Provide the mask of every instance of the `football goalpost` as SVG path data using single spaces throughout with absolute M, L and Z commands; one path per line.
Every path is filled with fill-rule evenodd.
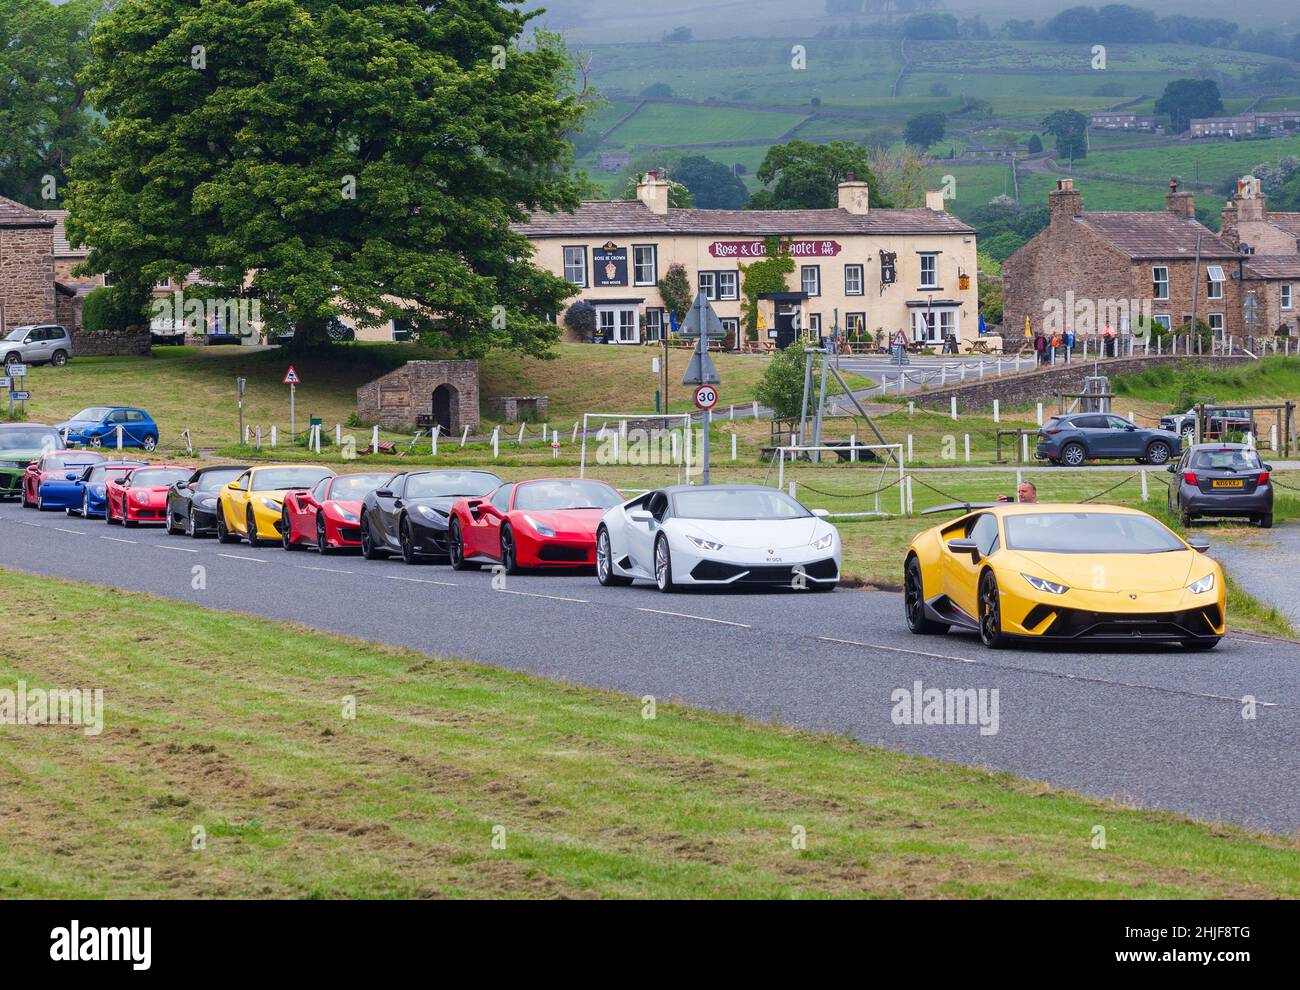
M 812 445 L 794 444 L 776 448 L 775 452 L 778 469 L 777 488 L 786 489 L 785 472 L 787 459 L 793 461 L 801 456 L 828 453 L 851 458 L 848 465 L 854 477 L 862 477 L 861 469 L 865 468 L 867 473 L 878 467 L 875 490 L 855 493 L 818 492 L 834 498 L 873 498 L 874 511 L 844 512 L 832 512 L 833 516 L 844 518 L 867 517 L 893 514 L 881 509 L 881 495 L 887 488 L 896 486 L 898 490 L 899 514 L 904 516 L 907 511 L 907 480 L 905 470 L 903 444 L 867 444 L 851 442 L 831 445 Z M 883 484 L 887 473 L 892 474 L 890 461 L 897 472 L 897 480 L 891 485 Z M 860 455 L 865 452 L 869 454 L 876 451 L 885 452 L 888 456 L 875 455 L 878 465 Z M 830 477 L 832 472 L 823 468 L 818 471 L 818 477 Z M 797 490 L 798 482 L 792 482 Z
M 693 452 L 692 414 L 688 413 L 637 414 L 588 412 L 583 414 L 581 429 L 580 475 L 584 479 L 588 458 L 588 438 L 592 439 L 597 447 L 596 461 L 601 464 L 636 466 L 672 465 L 677 468 L 678 484 L 689 478 Z

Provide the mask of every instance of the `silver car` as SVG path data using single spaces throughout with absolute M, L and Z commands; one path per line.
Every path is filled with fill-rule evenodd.
M 7 367 L 13 364 L 30 364 L 49 363 L 55 366 L 62 366 L 66 364 L 73 352 L 71 337 L 65 328 L 58 324 L 38 324 L 14 327 L 0 343 L 0 351 L 3 355 L 3 364 Z

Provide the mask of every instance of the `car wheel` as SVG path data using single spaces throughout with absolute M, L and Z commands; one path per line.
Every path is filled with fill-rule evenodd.
M 34 505 L 28 497 L 28 491 L 26 483 L 24 482 L 21 493 L 20 499 L 22 508 L 30 508 Z
M 95 448 L 100 448 L 102 445 L 102 438 L 98 436 L 90 438 L 88 442 L 90 447 Z
M 627 586 L 632 584 L 632 579 L 614 573 L 612 558 L 612 546 L 607 528 L 603 526 L 598 529 L 596 541 L 596 567 L 597 577 L 600 584 L 607 587 Z
M 51 364 L 56 367 L 61 367 L 67 364 L 68 360 L 68 355 L 66 351 L 62 350 L 56 350 L 52 356 L 51 360 Z
M 262 546 L 262 541 L 258 535 L 255 515 L 251 507 L 246 511 L 246 530 L 245 539 L 250 547 L 255 548 Z
M 1171 449 L 1169 444 L 1162 440 L 1155 440 L 1147 447 L 1145 458 L 1148 463 L 1157 466 L 1167 463 L 1171 455 Z
M 364 518 L 362 519 L 361 528 L 362 555 L 367 560 L 382 560 L 387 558 L 388 554 L 374 545 L 371 535 L 369 527 Z
M 1184 509 L 1180 509 L 1178 516 L 1180 525 L 1185 528 L 1190 526 L 1193 520 L 1196 518 L 1194 514 Z
M 123 528 L 134 528 L 138 526 L 138 521 L 129 519 L 127 506 L 124 501 L 122 521 Z
M 670 549 L 666 537 L 661 534 L 655 544 L 654 560 L 656 585 L 662 593 L 673 593 L 676 589 L 673 580 Z
M 83 491 L 83 499 L 81 512 L 83 519 L 89 519 L 88 493 Z
M 188 513 L 184 529 L 187 536 L 193 539 L 197 539 L 199 535 L 193 510 L 192 507 Z
M 463 536 L 459 520 L 454 518 L 450 522 L 448 539 L 450 564 L 453 570 L 464 571 L 479 570 L 481 565 L 475 562 L 470 562 L 465 559 Z
M 1071 467 L 1081 466 L 1086 458 L 1086 453 L 1085 449 L 1081 444 L 1072 442 L 1067 444 L 1062 450 L 1060 460 L 1064 464 Z
M 38 489 L 35 502 L 35 507 L 39 513 L 46 510 L 43 503 L 43 498 L 40 493 L 39 489 Z
M 11 365 L 16 364 L 20 364 L 22 360 L 21 355 L 17 352 L 11 352 L 5 356 L 4 362 L 6 369 Z
M 979 627 L 980 639 L 985 646 L 992 649 L 1003 648 L 1006 644 L 1006 639 L 1002 631 L 1000 594 L 996 579 L 992 571 L 985 571 L 980 580 L 979 587 Z
M 1221 637 L 1216 637 L 1205 639 L 1183 640 L 1181 644 L 1184 649 L 1196 651 L 1207 651 L 1216 648 L 1219 644 Z
M 1186 428 L 1181 431 L 1180 437 L 1181 435 L 1182 446 L 1185 448 L 1194 444 L 1195 440 L 1195 428 Z
M 516 575 L 522 572 L 517 561 L 517 548 L 513 536 L 513 532 L 509 524 L 503 524 L 500 534 L 500 561 L 507 575 Z
M 420 563 L 420 557 L 416 552 L 409 520 L 403 517 L 399 529 L 399 536 L 403 562 L 409 565 L 415 565 Z
M 217 507 L 216 531 L 218 543 L 229 544 L 240 542 L 237 534 L 231 532 L 228 527 L 226 520 L 224 507 L 219 503 Z
M 144 436 L 142 442 L 142 446 L 145 451 L 151 452 L 155 450 L 157 446 L 157 438 L 151 434 Z
M 289 517 L 287 511 L 282 514 L 282 524 L 281 541 L 283 549 L 287 551 L 296 551 L 302 548 L 294 542 L 291 535 L 291 530 Z
M 316 543 L 318 552 L 323 556 L 329 555 L 333 550 L 328 544 L 325 522 L 322 514 L 318 511 L 317 516 L 317 528 Z
M 111 499 L 106 495 L 104 505 L 104 520 L 107 525 L 112 525 L 114 521 L 112 515 Z
M 1273 522 L 1273 513 L 1271 512 L 1260 514 L 1257 518 L 1259 528 L 1266 529 L 1272 528 Z
M 175 516 L 168 507 L 165 531 L 168 536 L 178 535 L 183 531 L 182 528 L 175 525 Z
M 914 634 L 921 635 L 942 634 L 948 632 L 949 626 L 929 619 L 925 613 L 925 600 L 922 571 L 919 561 L 916 557 L 910 557 L 905 565 L 904 595 L 905 613 L 909 630 Z

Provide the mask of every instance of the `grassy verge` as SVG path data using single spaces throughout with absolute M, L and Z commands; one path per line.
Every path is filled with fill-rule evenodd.
M 11 897 L 538 897 L 1263 897 L 1300 895 L 1298 842 L 1069 795 L 1046 785 L 660 703 L 654 719 L 643 718 L 643 701 L 133 594 L 0 571 L 0 632 L 8 646 L 0 665 L 0 687 L 103 687 L 106 711 L 102 735 L 87 737 L 78 726 L 5 727 L 0 784 L 16 813 L 0 818 L 0 894 Z M 357 698 L 356 719 L 341 717 L 345 695 Z M 1106 850 L 1090 846 L 1096 825 L 1106 829 Z M 806 832 L 806 849 L 792 847 L 797 828 Z

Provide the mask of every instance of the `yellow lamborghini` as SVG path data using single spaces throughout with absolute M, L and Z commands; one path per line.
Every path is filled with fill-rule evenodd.
M 280 541 L 284 497 L 288 491 L 311 488 L 322 480 L 335 474 L 331 469 L 316 465 L 282 465 L 261 466 L 248 470 L 220 490 L 216 515 L 217 538 L 224 543 L 234 543 L 246 538 L 250 546 L 259 546 L 264 541 Z
M 1151 516 L 1135 509 L 1091 504 L 1001 504 L 977 507 L 953 506 L 967 511 L 958 518 L 917 535 L 906 552 L 904 571 L 904 594 L 907 623 L 914 634 L 937 634 L 953 629 L 978 633 L 985 646 L 998 649 L 1014 641 L 1062 642 L 1084 639 L 1126 643 L 1175 642 L 1189 649 L 1212 649 L 1226 631 L 1224 575 L 1218 563 L 1204 555 L 1209 545 L 1199 540 L 1185 541 Z

